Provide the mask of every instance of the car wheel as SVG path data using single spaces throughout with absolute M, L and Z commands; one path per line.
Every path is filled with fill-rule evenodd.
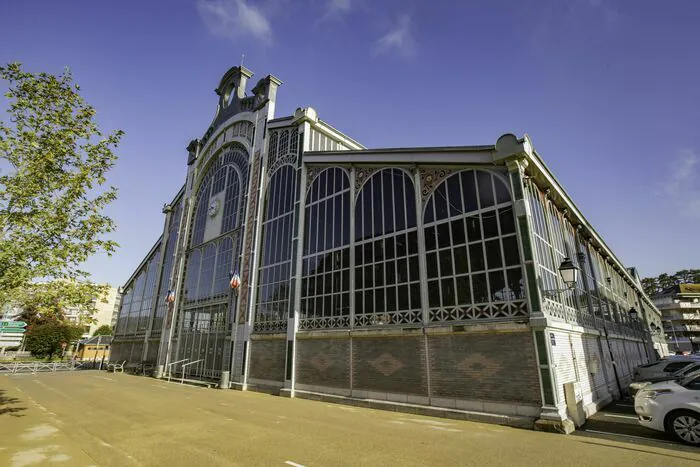
M 667 427 L 670 433 L 682 442 L 695 446 L 700 446 L 700 414 L 695 412 L 684 410 L 683 410 L 672 413 L 669 417 Z

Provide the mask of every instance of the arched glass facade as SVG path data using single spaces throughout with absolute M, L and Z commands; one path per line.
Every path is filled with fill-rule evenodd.
M 485 318 L 489 319 L 506 318 L 525 313 L 525 289 L 522 274 L 511 197 L 503 180 L 490 172 L 475 170 L 466 170 L 451 175 L 437 187 L 426 204 L 424 215 L 424 229 L 429 317 L 429 321 L 447 321 Z
M 306 195 L 305 220 L 303 251 L 301 294 L 301 318 L 300 327 L 349 327 L 350 310 L 349 305 L 350 245 L 350 187 L 348 173 L 340 168 L 329 168 L 320 172 L 310 185 Z
M 233 319 L 229 314 L 230 274 L 239 270 L 243 215 L 245 207 L 244 199 L 247 188 L 249 163 L 247 152 L 241 146 L 233 145 L 227 149 L 211 164 L 202 178 L 197 192 L 183 290 L 183 305 L 178 324 L 178 359 L 187 359 L 191 362 L 201 360 L 190 368 L 190 375 L 209 377 L 218 377 L 223 359 L 224 338 L 229 325 Z
M 294 213 L 295 197 L 289 194 L 297 192 L 297 172 L 294 167 L 285 164 L 276 170 L 270 180 L 267 191 L 262 234 L 262 245 L 257 290 L 255 318 L 254 322 L 256 330 L 285 330 L 292 298 L 291 280 L 292 276 L 292 239 L 295 235 L 294 228 L 295 224 Z
M 358 195 L 355 205 L 355 326 L 379 324 L 406 324 L 422 322 L 415 195 L 412 179 L 406 171 L 395 168 L 379 170 L 366 181 Z

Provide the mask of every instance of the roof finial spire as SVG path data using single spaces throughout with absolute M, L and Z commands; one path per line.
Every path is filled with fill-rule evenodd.
M 243 68 L 243 62 L 245 55 L 246 54 L 243 54 L 241 55 L 240 68 Z

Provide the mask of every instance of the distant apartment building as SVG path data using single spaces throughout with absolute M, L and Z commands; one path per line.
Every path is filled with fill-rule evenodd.
M 700 284 L 678 284 L 666 289 L 652 299 L 662 314 L 662 322 L 670 352 L 681 351 L 700 351 Z
M 84 326 L 83 338 L 90 337 L 100 326 L 107 325 L 113 326 L 115 315 L 119 309 L 121 297 L 116 287 L 110 287 L 106 297 L 106 301 L 95 299 L 92 301 L 95 303 L 96 311 L 92 316 L 94 322 L 88 323 L 89 318 L 84 309 L 78 308 L 70 308 L 66 310 L 65 317 L 67 321 L 73 324 Z

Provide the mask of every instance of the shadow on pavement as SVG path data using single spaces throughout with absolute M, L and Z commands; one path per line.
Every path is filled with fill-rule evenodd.
M 17 417 L 24 416 L 18 412 L 26 411 L 26 407 L 16 406 L 21 402 L 17 398 L 5 396 L 5 390 L 0 389 L 0 415 L 8 414 L 11 416 Z

